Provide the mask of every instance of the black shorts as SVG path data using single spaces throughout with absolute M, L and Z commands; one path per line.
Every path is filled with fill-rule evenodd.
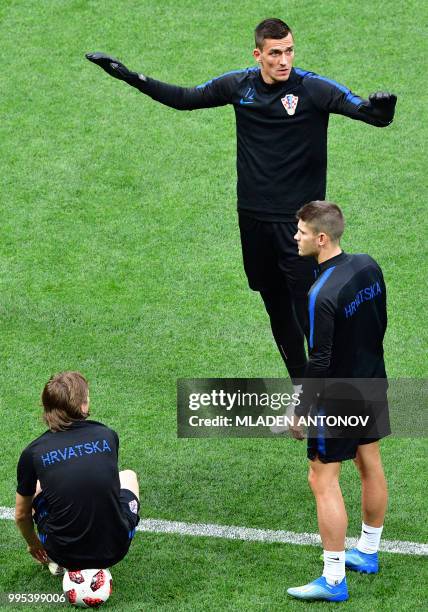
M 45 499 L 42 492 L 35 496 L 32 502 L 33 514 L 33 522 L 37 525 L 37 529 L 41 543 L 44 544 L 46 540 L 45 530 L 45 526 L 48 515 L 48 507 Z
M 137 525 L 138 525 L 140 518 L 139 516 L 140 504 L 139 500 L 133 492 L 128 489 L 120 489 L 120 502 L 122 509 L 123 514 L 128 524 L 129 529 L 128 536 L 129 541 L 134 537 Z
M 122 513 L 128 527 L 128 542 L 130 543 L 135 534 L 136 528 L 140 519 L 139 515 L 140 503 L 138 499 L 134 493 L 128 489 L 122 488 L 120 491 L 120 502 Z M 33 519 L 37 526 L 40 540 L 42 544 L 46 541 L 45 529 L 44 529 L 48 515 L 48 507 L 42 492 L 33 499 L 32 505 L 34 512 Z
M 279 222 L 261 221 L 239 212 L 239 223 L 244 267 L 250 288 L 256 291 L 262 291 L 272 289 L 277 289 L 285 284 L 292 293 L 306 296 L 315 279 L 316 261 L 311 257 L 303 257 L 299 256 L 296 242 L 293 237 L 297 231 L 297 221 Z
M 307 443 L 307 456 L 309 460 L 315 460 L 318 458 L 322 463 L 341 462 L 346 460 L 355 459 L 357 452 L 359 446 L 376 442 L 379 438 L 346 439 L 330 438 L 308 438 Z
M 382 400 L 372 401 L 348 401 L 346 411 L 343 407 L 343 403 L 339 400 L 323 400 L 323 409 L 318 409 L 318 414 L 323 414 L 327 417 L 358 415 L 368 417 L 367 425 L 355 427 L 329 427 L 325 425 L 311 428 L 308 433 L 307 448 L 307 456 L 309 460 L 319 459 L 322 463 L 339 462 L 356 458 L 358 446 L 375 442 L 391 434 L 389 419 L 388 403 L 386 397 Z

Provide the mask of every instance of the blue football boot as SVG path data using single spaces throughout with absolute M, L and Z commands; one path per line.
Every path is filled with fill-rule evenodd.
M 342 601 L 348 600 L 349 597 L 346 580 L 345 576 L 340 583 L 336 585 L 331 585 L 327 583 L 325 577 L 322 576 L 312 582 L 300 587 L 289 588 L 287 591 L 288 594 L 298 599 L 309 600 Z
M 347 569 L 363 573 L 372 574 L 378 573 L 379 569 L 378 557 L 378 553 L 369 554 L 361 552 L 357 548 L 353 548 L 345 553 L 345 565 Z

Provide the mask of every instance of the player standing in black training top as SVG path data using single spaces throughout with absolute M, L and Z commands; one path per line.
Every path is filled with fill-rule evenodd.
M 396 100 L 396 95 L 380 92 L 374 93 L 365 101 L 347 88 L 329 79 L 299 68 L 293 68 L 294 42 L 290 28 L 280 19 L 267 19 L 259 24 L 255 31 L 255 48 L 253 55 L 259 66 L 229 72 L 195 88 L 185 88 L 167 84 L 129 70 L 118 60 L 103 53 L 87 53 L 87 59 L 102 67 L 108 74 L 123 81 L 165 105 L 181 110 L 188 110 L 232 104 L 235 110 L 237 131 L 237 187 L 239 219 L 244 265 L 250 288 L 260 292 L 270 319 L 273 335 L 291 378 L 295 381 L 302 376 L 306 363 L 302 329 L 305 325 L 307 292 L 313 280 L 313 261 L 299 259 L 293 237 L 296 231 L 295 213 L 305 202 L 326 197 L 327 130 L 330 113 L 340 114 L 380 127 L 388 126 L 393 119 Z
M 139 519 L 139 489 L 136 473 L 130 470 L 118 471 L 118 455 L 119 441 L 117 433 L 100 423 L 86 419 L 89 415 L 89 393 L 87 381 L 79 372 L 64 372 L 51 378 L 44 388 L 42 395 L 44 410 L 43 418 L 50 429 L 35 440 L 22 452 L 17 468 L 16 523 L 27 543 L 29 553 L 40 562 L 47 563 L 50 559 L 63 568 L 74 570 L 93 568 L 107 568 L 119 562 L 127 553 Z M 34 532 L 33 519 L 37 526 L 39 536 Z
M 289 594 L 300 599 L 318 599 L 337 601 L 348 599 L 344 567 L 366 573 L 376 573 L 378 569 L 378 551 L 387 502 L 387 488 L 381 461 L 378 440 L 390 433 L 386 392 L 387 385 L 383 351 L 383 340 L 387 323 L 385 284 L 381 269 L 372 258 L 365 254 L 352 255 L 344 253 L 340 247 L 340 238 L 344 229 L 344 220 L 340 208 L 331 202 L 315 201 L 307 204 L 297 213 L 298 227 L 296 238 L 300 256 L 317 256 L 320 274 L 309 291 L 309 356 L 300 404 L 295 409 L 295 425 L 292 430 L 296 437 L 303 437 L 296 418 L 306 415 L 312 405 L 311 415 L 317 412 L 327 417 L 353 413 L 350 405 L 369 416 L 367 430 L 361 432 L 361 438 L 348 438 L 351 427 L 328 436 L 328 428 L 319 427 L 316 437 L 308 438 L 309 481 L 316 500 L 318 523 L 324 551 L 324 571 L 321 577 L 305 586 L 288 589 Z M 345 553 L 347 517 L 339 483 L 341 462 L 353 458 L 360 473 L 362 485 L 362 532 L 356 548 Z M 365 379 L 370 385 L 370 394 L 363 392 L 356 401 L 336 399 L 337 379 Z

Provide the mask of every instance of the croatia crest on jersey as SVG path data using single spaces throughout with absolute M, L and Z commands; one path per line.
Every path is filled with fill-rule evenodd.
M 293 94 L 288 94 L 283 98 L 281 98 L 281 101 L 287 113 L 287 114 L 291 116 L 295 114 L 295 111 L 297 106 L 298 100 L 298 96 L 294 96 Z

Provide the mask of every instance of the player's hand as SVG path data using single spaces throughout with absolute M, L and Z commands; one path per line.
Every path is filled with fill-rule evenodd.
M 85 54 L 86 59 L 96 64 L 102 68 L 111 76 L 120 80 L 126 80 L 134 74 L 126 68 L 124 64 L 117 59 L 111 56 L 101 52 L 92 52 Z
M 31 545 L 28 545 L 27 548 L 28 552 L 32 555 L 34 559 L 40 563 L 45 564 L 49 562 L 49 559 L 46 551 L 43 547 L 40 541 L 38 541 Z
M 397 99 L 396 95 L 392 93 L 379 91 L 380 92 L 375 92 L 369 95 L 369 101 L 371 105 L 375 107 L 382 108 L 395 107 Z
M 298 417 L 294 415 L 292 418 L 292 423 L 289 427 L 289 431 L 292 437 L 295 439 L 302 441 L 305 437 L 304 431 L 301 425 L 298 425 Z

